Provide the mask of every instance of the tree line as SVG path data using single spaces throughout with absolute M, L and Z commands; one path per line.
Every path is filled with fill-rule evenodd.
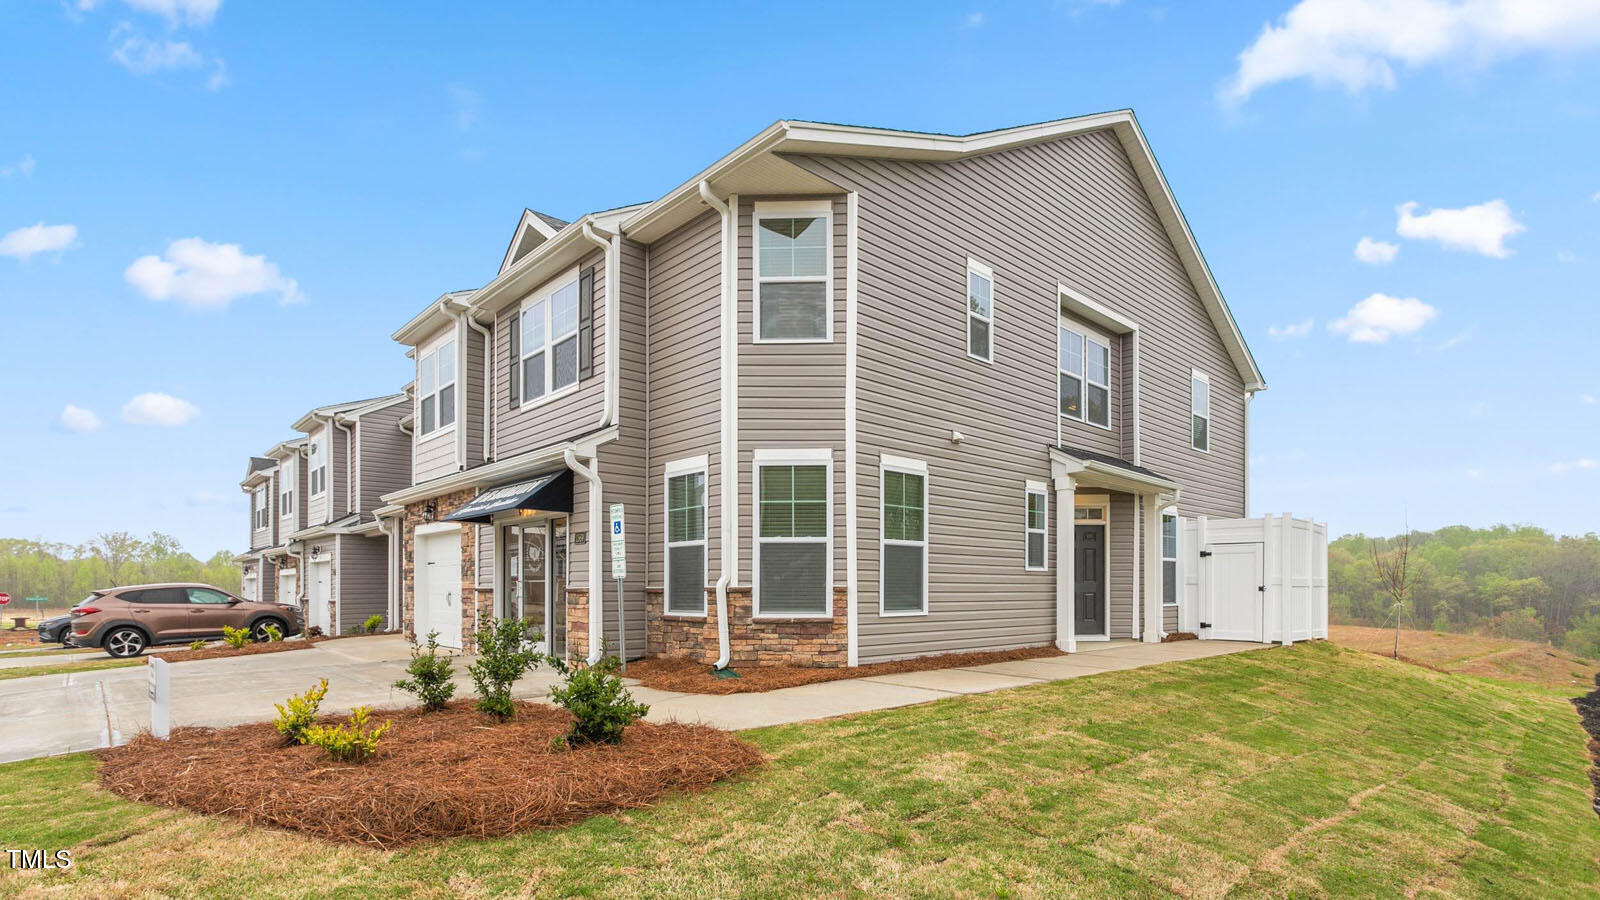
M 1446 631 L 1468 631 L 1502 637 L 1553 643 L 1585 657 L 1600 657 L 1600 535 L 1557 536 L 1534 526 L 1499 526 L 1485 529 L 1451 526 L 1432 532 L 1414 531 L 1409 534 L 1408 601 L 1404 626 Z M 1346 535 L 1329 544 L 1329 603 L 1331 620 L 1337 624 L 1394 625 L 1392 605 L 1374 564 L 1373 544 L 1381 555 L 1394 549 L 1400 539 Z
M 95 590 L 132 584 L 167 582 L 201 582 L 237 593 L 241 574 L 230 552 L 220 551 L 203 561 L 182 550 L 177 538 L 157 532 L 144 539 L 125 532 L 106 532 L 81 545 L 18 539 L 0 539 L 0 591 L 11 594 L 14 608 L 23 608 L 28 597 L 46 597 L 46 608 L 65 608 L 83 599 Z

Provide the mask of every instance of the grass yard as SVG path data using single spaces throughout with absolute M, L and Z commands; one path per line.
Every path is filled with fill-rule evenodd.
M 1321 642 L 1110 674 L 828 721 L 747 732 L 771 761 L 746 777 L 642 812 L 594 818 L 570 828 L 491 840 L 457 840 L 386 854 L 120 800 L 94 786 L 96 759 L 83 755 L 0 766 L 0 848 L 75 849 L 73 870 L 45 874 L 0 870 L 0 896 L 428 897 L 689 896 L 701 897 L 932 896 L 1280 896 L 1599 897 L 1600 821 L 1591 809 L 1584 735 L 1571 705 L 1546 689 L 1443 674 Z
M 1504 679 L 1540 685 L 1566 692 L 1568 696 L 1586 693 L 1595 688 L 1595 677 L 1600 667 L 1595 661 L 1581 659 L 1546 644 L 1477 635 L 1402 629 L 1399 642 L 1401 657 L 1453 673 Z M 1387 656 L 1393 654 L 1395 630 L 1360 626 L 1331 626 L 1330 639 L 1342 645 Z
M 0 681 L 28 677 L 65 674 L 144 665 L 148 657 L 141 657 L 129 659 L 116 659 L 107 657 L 73 660 L 69 659 L 57 664 L 0 668 Z

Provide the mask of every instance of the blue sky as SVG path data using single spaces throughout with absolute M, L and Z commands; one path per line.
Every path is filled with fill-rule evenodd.
M 391 392 L 409 378 L 408 359 L 387 336 L 437 294 L 490 279 L 524 205 L 564 217 L 657 197 L 778 117 L 961 133 L 1132 106 L 1272 387 L 1253 406 L 1253 511 L 1312 513 L 1341 532 L 1522 521 L 1573 534 L 1594 530 L 1600 501 L 1600 297 L 1600 9 L 1595 0 L 1313 0 L 1215 4 L 1103 2 L 921 4 L 914 14 L 870 4 L 753 4 L 734 12 L 686 4 L 584 7 L 573 4 L 330 4 L 225 0 L 40 0 L 0 5 L 0 350 L 12 389 L 0 455 L 0 535 L 79 542 L 102 530 L 169 531 L 199 554 L 244 545 L 243 459 L 289 435 L 288 424 L 315 405 Z

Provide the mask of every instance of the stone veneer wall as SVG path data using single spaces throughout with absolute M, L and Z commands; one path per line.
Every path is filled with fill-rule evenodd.
M 846 588 L 835 586 L 831 619 L 753 619 L 752 594 L 748 587 L 728 589 L 730 666 L 792 665 L 824 668 L 844 666 L 847 661 Z M 684 657 L 709 665 L 715 662 L 718 653 L 716 589 L 707 590 L 707 614 L 704 618 L 664 615 L 662 610 L 663 592 L 657 587 L 647 591 L 647 654 L 651 656 Z
M 402 566 L 403 572 L 401 614 L 403 631 L 410 640 L 419 640 L 415 630 L 415 597 L 414 566 L 415 528 L 430 521 L 436 521 L 453 512 L 477 496 L 478 490 L 469 488 L 414 503 L 405 507 L 403 530 Z M 476 544 L 477 528 L 468 523 L 461 526 L 461 567 L 462 583 L 459 596 L 471 601 L 463 604 L 461 641 L 464 652 L 471 652 L 475 645 L 474 621 L 481 627 L 491 623 L 494 617 L 492 588 L 476 588 Z M 431 518 L 426 512 L 432 507 Z
M 567 618 L 567 659 L 572 660 L 586 660 L 589 650 L 589 614 L 588 591 L 584 589 L 567 589 L 566 594 Z

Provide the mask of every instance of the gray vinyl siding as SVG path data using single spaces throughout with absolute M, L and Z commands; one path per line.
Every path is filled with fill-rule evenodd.
M 327 429 L 330 435 L 329 474 L 328 480 L 330 487 L 327 497 L 328 511 L 328 521 L 336 521 L 349 513 L 350 442 L 353 430 L 334 426 Z
M 421 434 L 420 394 L 411 399 L 413 422 L 413 449 L 412 484 L 422 484 L 433 479 L 460 471 L 457 456 L 457 429 L 436 430 L 426 435 Z M 437 330 L 416 344 L 415 351 L 414 377 L 420 389 L 420 361 L 441 339 L 448 332 L 454 335 L 458 330 L 453 324 Z M 462 420 L 463 407 L 459 401 L 465 392 L 458 390 L 457 420 L 458 428 Z M 457 348 L 462 348 L 458 337 Z
M 846 573 L 843 455 L 844 443 L 844 376 L 847 207 L 844 197 L 832 198 L 832 341 L 824 343 L 754 343 L 753 211 L 760 198 L 740 198 L 738 215 L 738 397 L 739 465 L 738 494 L 740 557 L 738 582 L 742 585 L 754 584 L 753 495 L 755 449 L 831 448 L 833 452 L 833 584 L 843 585 Z
M 1135 532 L 1139 521 L 1139 507 L 1134 496 L 1126 493 L 1112 493 L 1109 512 L 1108 539 L 1109 555 L 1107 592 L 1110 610 L 1110 635 L 1114 638 L 1133 637 L 1133 610 L 1134 606 L 1133 575 L 1137 560 L 1134 551 Z
M 620 263 L 618 372 L 619 378 L 618 439 L 601 447 L 598 453 L 605 493 L 603 509 L 609 520 L 610 504 L 619 503 L 625 506 L 626 576 L 622 586 L 628 658 L 643 657 L 646 643 L 647 519 L 645 431 L 645 315 L 646 261 L 644 248 L 633 241 L 623 241 Z M 603 527 L 593 530 L 605 536 L 604 561 L 604 642 L 611 652 L 617 652 L 617 595 L 612 573 L 609 530 Z
M 250 491 L 246 494 L 248 511 L 251 526 L 250 535 L 250 550 L 261 549 L 273 546 L 273 517 L 269 515 L 268 524 L 264 527 L 255 527 L 256 520 L 255 505 L 255 492 L 263 489 L 259 487 Z M 276 478 L 268 478 L 265 484 L 265 489 L 270 494 L 275 488 Z M 269 501 L 268 510 L 272 509 Z
M 475 551 L 476 549 L 475 585 L 481 589 L 493 589 L 499 574 L 495 553 L 495 537 L 498 530 L 495 526 L 487 524 L 474 525 L 476 532 Z
M 577 271 L 593 266 L 594 272 L 594 358 L 593 374 L 580 382 L 577 389 L 555 400 L 521 408 L 513 408 L 510 403 L 510 336 L 521 308 L 521 301 L 510 304 L 497 313 L 493 332 L 496 346 L 495 359 L 494 410 L 498 459 L 507 459 L 519 453 L 544 446 L 594 430 L 604 406 L 605 370 L 604 348 L 606 323 L 604 253 L 597 249 L 581 262 Z M 565 272 L 526 295 L 535 297 L 556 287 L 571 274 Z
M 376 614 L 384 616 L 387 628 L 388 597 L 387 538 L 341 535 L 337 537 L 336 575 L 338 620 L 335 624 L 341 633 L 361 624 L 370 616 Z
M 458 391 L 457 421 L 466 428 L 466 441 L 464 453 L 465 467 L 472 467 L 484 462 L 484 437 L 485 427 L 483 405 L 485 386 L 484 360 L 485 340 L 483 335 L 469 327 L 465 331 L 465 348 L 463 390 Z
M 648 292 L 650 311 L 649 382 L 650 457 L 648 491 L 648 583 L 660 587 L 664 570 L 662 495 L 665 463 L 702 454 L 707 455 L 707 574 L 709 583 L 720 569 L 718 538 L 720 531 L 720 216 L 710 211 L 648 247 Z
M 411 484 L 411 437 L 399 428 L 399 421 L 410 412 L 411 404 L 403 400 L 386 407 L 363 413 L 356 424 L 359 510 L 367 514 L 383 505 L 380 496 L 403 489 Z
M 1053 575 L 1023 571 L 1023 482 L 1050 479 L 1046 446 L 1056 442 L 1056 286 L 1061 283 L 1140 323 L 1143 464 L 1182 483 L 1185 514 L 1242 515 L 1243 511 L 1242 382 L 1119 143 L 1107 131 L 942 164 L 856 158 L 800 158 L 797 163 L 859 194 L 859 303 L 860 658 L 864 662 L 935 652 L 1046 644 L 1054 635 Z M 881 452 L 925 460 L 930 467 L 930 612 L 927 616 L 887 618 L 878 616 L 878 465 Z M 1064 420 L 1060 426 L 1062 443 L 1128 456 L 1132 449 L 1127 338 L 1113 341 L 1113 431 Z M 966 356 L 965 270 L 969 256 L 995 269 L 995 359 L 992 366 Z M 1115 629 L 1120 596 L 1123 634 L 1131 624 L 1131 498 L 1113 504 L 1111 591 Z M 1189 367 L 1207 371 L 1212 383 L 1212 454 L 1189 451 Z M 832 392 L 816 384 L 802 410 Z M 950 440 L 953 428 L 965 436 L 959 445 Z

